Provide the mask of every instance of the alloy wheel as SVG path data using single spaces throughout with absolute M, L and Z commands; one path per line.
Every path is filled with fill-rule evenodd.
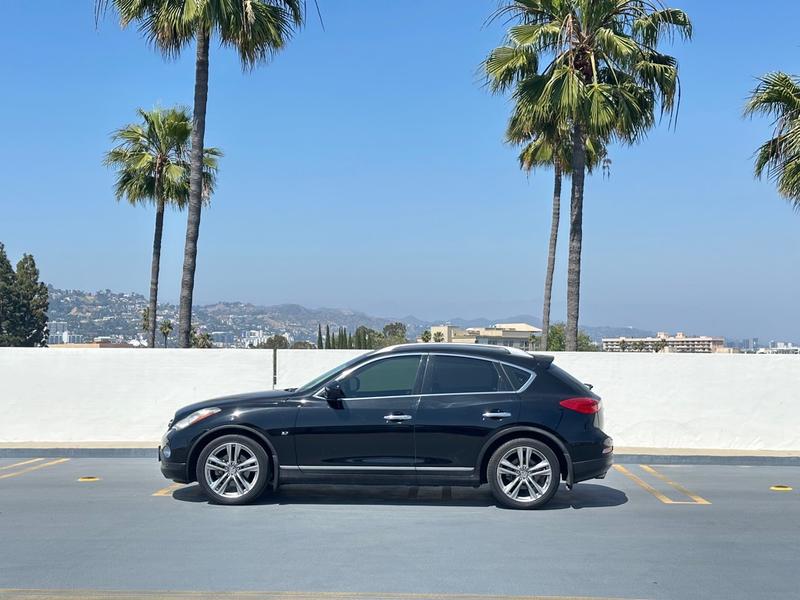
M 536 449 L 528 446 L 519 446 L 511 449 L 503 455 L 498 464 L 496 476 L 500 488 L 507 497 L 515 501 L 525 503 L 534 502 L 545 494 L 552 483 L 552 470 L 549 460 L 540 452 Z
M 241 498 L 252 490 L 257 483 L 260 473 L 260 468 L 258 459 L 252 450 L 243 444 L 232 442 L 227 442 L 215 447 L 207 457 L 204 466 L 205 479 L 209 487 L 214 493 L 227 498 Z

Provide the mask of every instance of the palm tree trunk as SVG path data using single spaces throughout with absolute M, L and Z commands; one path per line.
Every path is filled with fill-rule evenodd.
M 208 92 L 209 52 L 210 33 L 208 29 L 202 29 L 197 36 L 196 66 L 191 151 L 190 160 L 190 187 L 184 259 L 180 299 L 178 346 L 184 348 L 189 348 L 191 327 L 193 292 L 202 202 L 202 180 L 204 135 Z
M 542 350 L 548 350 L 548 335 L 549 331 L 552 287 L 554 272 L 557 243 L 560 215 L 560 202 L 562 182 L 562 171 L 559 163 L 555 161 L 554 168 L 554 183 L 551 226 L 548 255 L 544 294 L 542 325 Z
M 583 198 L 586 162 L 585 139 L 580 124 L 575 124 L 573 131 L 572 181 L 571 196 L 567 285 L 567 320 L 565 330 L 565 350 L 570 351 L 578 351 L 578 330 L 580 295 L 580 284 L 582 237 Z
M 162 240 L 164 216 L 165 207 L 163 199 L 158 199 L 157 206 L 152 257 L 150 291 L 148 315 L 149 322 L 148 325 L 148 348 L 155 348 L 157 315 L 156 317 L 160 264 L 160 259 Z M 156 188 L 158 188 L 158 172 L 156 175 Z M 157 192 L 156 196 L 157 198 L 161 195 Z

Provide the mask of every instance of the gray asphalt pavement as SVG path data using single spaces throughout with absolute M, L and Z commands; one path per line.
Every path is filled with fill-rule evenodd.
M 562 488 L 546 511 L 515 511 L 496 508 L 487 488 L 383 488 L 312 486 L 288 486 L 250 506 L 228 507 L 207 504 L 196 485 L 172 486 L 160 476 L 156 461 L 145 459 L 0 459 L 0 598 L 202 598 L 195 592 L 209 592 L 208 598 L 392 598 L 445 598 L 534 596 L 675 599 L 719 599 L 797 598 L 800 588 L 800 468 L 787 466 L 624 465 L 613 470 L 605 480 L 578 484 L 572 492 Z M 791 485 L 792 491 L 771 491 L 775 484 Z M 96 481 L 79 481 L 79 477 L 98 477 Z

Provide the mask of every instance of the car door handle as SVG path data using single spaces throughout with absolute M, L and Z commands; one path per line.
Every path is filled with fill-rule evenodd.
M 511 413 L 507 412 L 495 411 L 487 411 L 482 414 L 483 418 L 499 418 L 497 419 L 512 417 Z
M 385 416 L 384 419 L 388 421 L 404 421 L 413 419 L 411 415 L 399 414 L 391 414 Z

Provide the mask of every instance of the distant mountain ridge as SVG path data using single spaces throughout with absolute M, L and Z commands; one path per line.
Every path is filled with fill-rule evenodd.
M 362 311 L 336 308 L 310 308 L 297 304 L 260 305 L 240 302 L 219 302 L 195 306 L 193 323 L 208 331 L 228 332 L 237 335 L 244 331 L 256 330 L 290 335 L 293 340 L 316 341 L 318 326 L 345 327 L 352 333 L 360 324 L 380 331 L 387 323 L 398 321 L 406 324 L 409 338 L 414 339 L 432 325 L 449 324 L 461 327 L 485 327 L 498 323 L 525 322 L 540 327 L 540 319 L 530 314 L 520 314 L 498 319 L 456 317 L 449 319 L 429 321 L 410 315 L 401 318 L 372 316 Z M 49 320 L 66 322 L 70 331 L 91 338 L 98 336 L 120 336 L 131 338 L 141 333 L 141 312 L 147 305 L 147 299 L 139 293 L 119 293 L 106 290 L 91 292 L 59 289 L 51 286 Z M 654 332 L 630 327 L 582 326 L 583 330 L 595 341 L 608 337 L 626 336 L 631 337 L 654 335 Z M 160 303 L 158 321 L 169 319 L 176 323 L 178 319 L 177 306 L 170 303 Z

